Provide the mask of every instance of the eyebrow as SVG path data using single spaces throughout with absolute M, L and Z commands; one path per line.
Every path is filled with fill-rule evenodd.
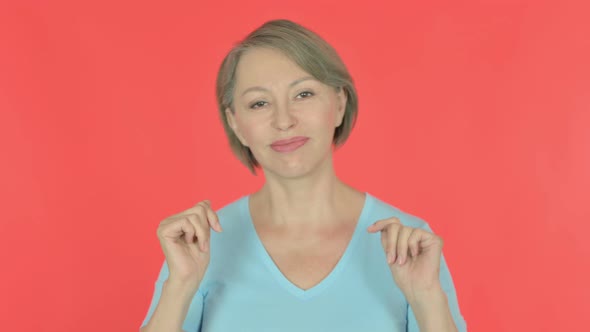
M 292 87 L 304 81 L 309 80 L 315 80 L 315 78 L 311 76 L 307 76 L 297 79 L 289 84 L 289 87 Z M 269 90 L 265 88 L 260 86 L 256 86 L 246 89 L 242 94 L 243 97 L 246 93 L 253 91 L 267 91 Z

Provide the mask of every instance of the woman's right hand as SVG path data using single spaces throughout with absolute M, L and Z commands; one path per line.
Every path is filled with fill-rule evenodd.
M 160 222 L 157 233 L 163 251 L 165 256 L 169 271 L 169 278 L 168 280 L 196 291 L 203 277 L 208 266 L 210 257 L 209 252 L 210 227 L 216 231 L 221 233 L 222 229 L 218 217 L 211 207 L 209 201 L 205 200 L 197 204 L 193 207 L 175 215 L 169 217 Z

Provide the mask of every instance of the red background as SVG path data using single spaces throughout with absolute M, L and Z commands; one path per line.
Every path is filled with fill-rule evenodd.
M 211 2 L 185 1 L 3 1 L 0 8 L 0 171 L 1 236 L 0 329 L 4 331 L 136 331 L 146 313 L 163 256 L 155 234 L 159 221 L 208 197 L 216 209 L 257 188 L 264 178 L 252 176 L 230 153 L 217 113 L 214 96 L 215 75 L 220 62 L 233 43 L 268 19 L 290 18 L 320 33 L 339 51 L 356 81 L 360 98 L 359 120 L 350 140 L 335 156 L 338 174 L 347 182 L 425 220 L 445 239 L 444 251 L 457 288 L 461 309 L 471 331 L 586 331 L 590 323 L 588 309 L 590 186 L 590 11 L 587 1 L 364 1 L 360 3 L 299 1 L 288 4 L 276 1 Z

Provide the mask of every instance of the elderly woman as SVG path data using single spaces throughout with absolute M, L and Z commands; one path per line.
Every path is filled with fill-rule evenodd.
M 333 165 L 333 148 L 344 143 L 352 130 L 357 113 L 357 95 L 350 75 L 334 49 L 315 33 L 291 21 L 277 20 L 265 23 L 232 49 L 222 63 L 217 80 L 217 98 L 221 117 L 233 151 L 253 173 L 262 169 L 266 181 L 260 190 L 243 197 L 215 212 L 207 200 L 160 222 L 157 234 L 166 258 L 156 283 L 152 302 L 142 326 L 141 331 L 384 331 L 466 331 L 466 324 L 460 312 L 452 279 L 442 254 L 442 241 L 424 221 L 344 183 L 336 176 Z

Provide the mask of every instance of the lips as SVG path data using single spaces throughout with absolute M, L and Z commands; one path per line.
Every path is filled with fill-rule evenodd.
M 290 139 L 279 140 L 272 143 L 271 146 L 272 149 L 278 152 L 290 152 L 295 150 L 302 146 L 306 143 L 309 138 L 301 136 L 297 136 L 299 137 L 288 138 Z

